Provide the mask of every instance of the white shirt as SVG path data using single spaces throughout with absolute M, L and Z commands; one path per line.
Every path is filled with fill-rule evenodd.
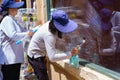
M 56 40 L 55 34 L 54 36 L 49 30 L 49 22 L 46 23 L 38 29 L 38 30 L 33 36 L 30 42 L 28 49 L 28 56 L 32 58 L 33 56 L 34 58 L 41 57 L 47 55 L 51 62 L 52 61 L 57 61 L 62 60 L 68 58 L 72 57 L 71 56 L 71 53 L 69 52 L 57 53 L 55 46 Z
M 23 32 L 23 28 L 17 23 L 13 17 L 9 15 L 9 16 L 4 17 L 4 18 L 1 23 L 0 26 L 0 40 L 1 48 L 3 52 L 3 55 L 1 59 L 0 57 L 0 64 L 9 64 L 22 63 L 24 60 L 24 56 L 23 45 L 22 43 L 18 45 L 15 44 L 16 41 L 21 39 L 27 35 L 27 33 L 25 32 Z

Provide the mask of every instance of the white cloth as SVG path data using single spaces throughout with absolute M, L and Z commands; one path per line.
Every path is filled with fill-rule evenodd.
M 18 45 L 15 44 L 16 41 L 21 39 L 27 35 L 27 34 L 26 32 L 22 32 L 24 31 L 22 27 L 18 24 L 12 16 L 6 16 L 2 21 L 0 25 L 0 42 L 3 53 L 4 53 L 2 58 L 0 58 L 0 64 L 9 64 L 22 63 L 24 60 L 24 56 L 23 45 L 22 43 Z
M 72 57 L 71 56 L 71 53 L 69 52 L 64 52 L 66 53 L 62 52 L 64 53 L 60 52 L 62 53 L 57 53 L 55 46 L 56 40 L 55 34 L 54 36 L 49 30 L 49 21 L 46 23 L 38 29 L 38 30 L 33 36 L 29 45 L 28 50 L 28 56 L 32 58 L 34 55 L 35 58 L 47 55 L 51 62 L 52 61 L 57 61 L 62 60 L 68 58 Z

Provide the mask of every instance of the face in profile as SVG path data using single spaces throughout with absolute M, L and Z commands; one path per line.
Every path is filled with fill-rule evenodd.
M 9 11 L 11 15 L 11 12 L 14 16 L 18 14 L 17 13 L 18 9 L 16 8 L 10 8 Z

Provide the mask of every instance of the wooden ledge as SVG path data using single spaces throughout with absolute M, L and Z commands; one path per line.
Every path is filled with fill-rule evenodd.
M 74 66 L 69 64 L 69 60 L 67 59 L 68 60 L 58 61 L 58 62 L 50 62 L 51 73 L 50 74 L 51 74 L 51 76 L 52 77 L 51 80 L 55 80 L 53 79 L 54 73 L 56 73 L 56 75 L 59 75 L 56 80 L 69 80 L 70 79 L 70 80 L 120 80 L 120 78 L 119 78 L 120 74 L 111 70 L 110 70 L 103 67 L 95 64 L 96 64 L 85 61 L 84 59 L 80 59 L 80 65 L 78 69 L 75 68 Z M 64 79 L 61 79 L 63 75 L 64 76 Z M 60 79 L 59 77 L 61 77 Z M 62 75 L 62 76 L 59 76 Z M 69 75 L 69 78 L 68 75 Z

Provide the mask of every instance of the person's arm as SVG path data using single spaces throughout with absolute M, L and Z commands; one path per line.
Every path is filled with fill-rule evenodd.
M 50 61 L 54 62 L 57 61 L 66 59 L 71 57 L 71 52 L 57 52 L 55 46 L 56 40 L 54 36 L 50 35 L 45 37 L 44 36 L 45 48 L 46 46 L 47 55 Z
M 5 17 L 2 22 L 1 25 L 2 23 L 2 27 L 1 28 L 4 33 L 11 39 L 15 41 L 19 40 L 20 39 L 21 39 L 27 35 L 28 35 L 28 32 L 15 31 L 19 28 L 19 25 L 15 24 L 14 20 L 10 17 Z
M 117 17 L 116 16 L 117 20 L 118 24 L 117 22 L 116 26 L 119 26 L 120 29 L 120 12 L 118 12 Z

